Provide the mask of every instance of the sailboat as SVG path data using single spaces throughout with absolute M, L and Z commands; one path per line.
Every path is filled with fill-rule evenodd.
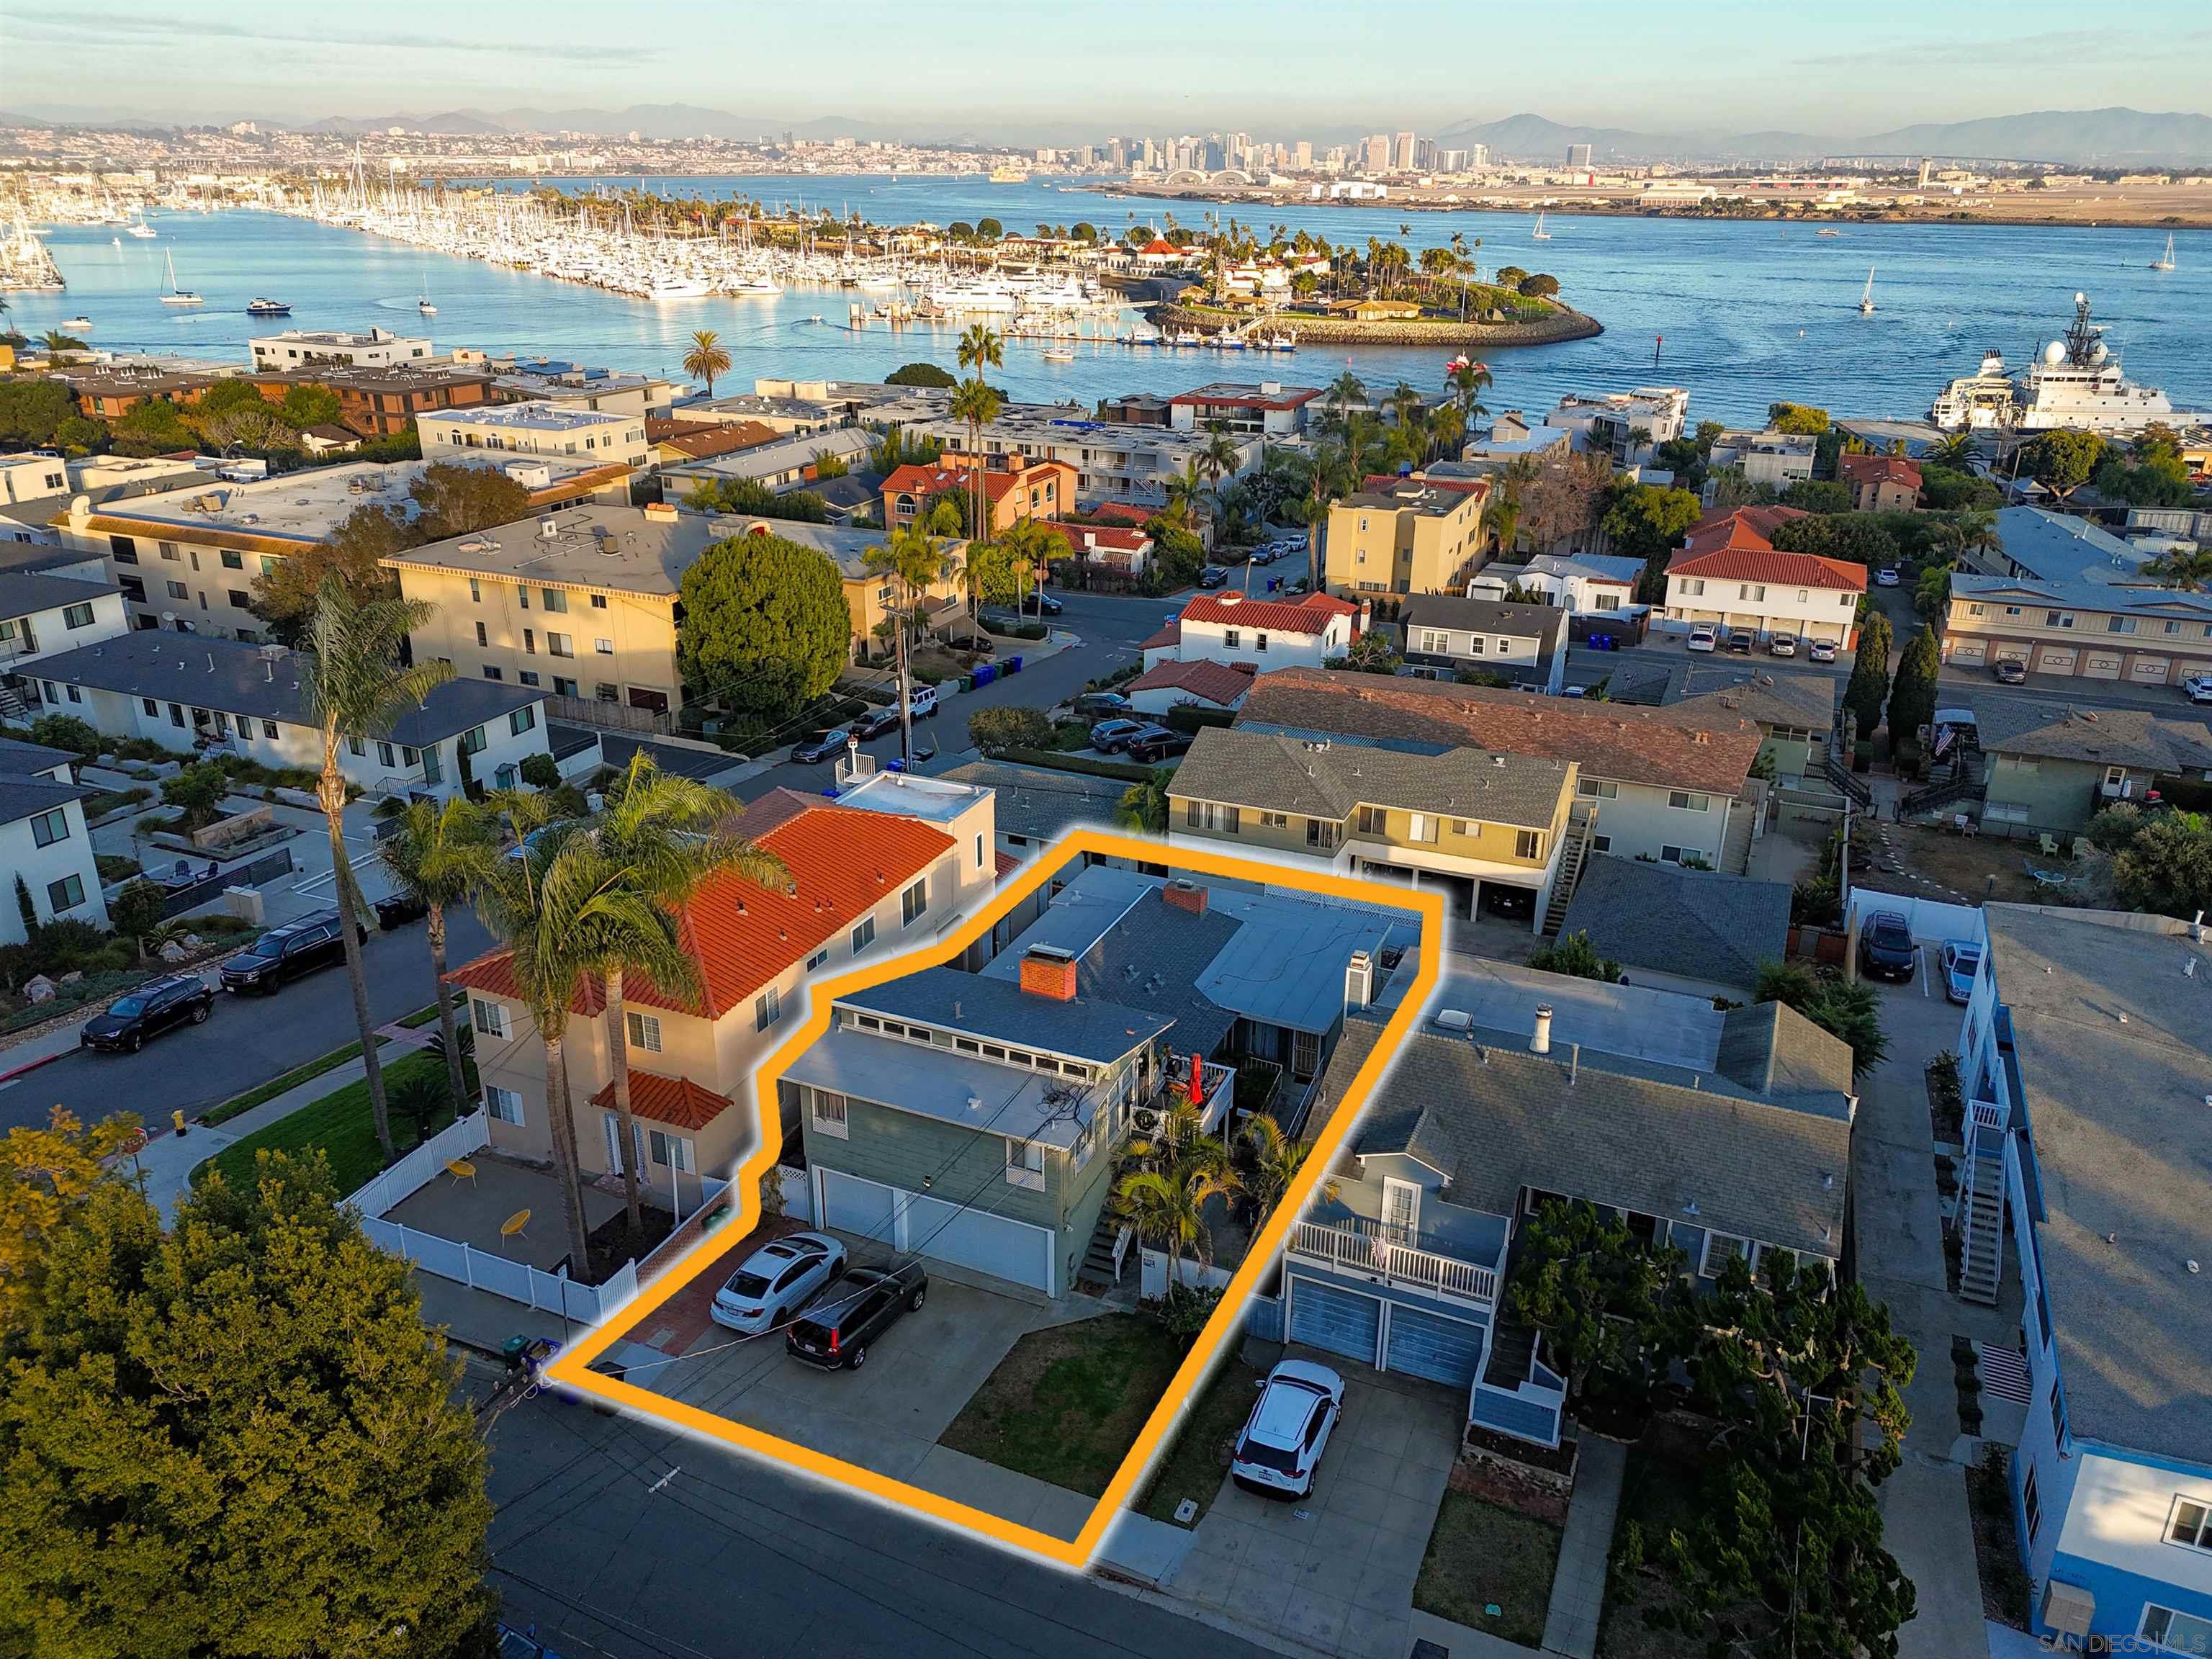
M 1857 308 L 1862 315 L 1870 315 L 1875 313 L 1875 307 L 1871 297 L 1875 268 L 1871 267 Z
M 137 210 L 138 218 L 128 226 L 126 234 L 136 239 L 154 239 L 160 234 L 144 220 L 143 207 Z
M 1540 210 L 1539 216 L 1530 237 L 1534 240 L 1551 240 L 1551 234 L 1544 227 L 1545 215 L 1543 210 Z
M 436 316 L 438 308 L 428 295 L 427 270 L 423 268 L 416 308 L 421 315 L 427 317 Z
M 182 289 L 179 285 L 174 270 L 173 253 L 164 252 L 170 290 L 161 296 L 161 302 L 165 305 L 176 306 L 198 306 L 204 303 L 203 296 L 197 291 Z
M 2173 234 L 2170 232 L 2167 242 L 2162 255 L 2152 262 L 2149 268 L 2160 271 L 2171 271 L 2176 269 L 2175 244 Z

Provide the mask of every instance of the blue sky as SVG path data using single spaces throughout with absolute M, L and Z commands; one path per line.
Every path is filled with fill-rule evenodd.
M 2152 111 L 2204 109 L 2212 36 L 2201 9 L 2166 0 L 2094 10 L 2051 0 L 1967 5 L 1951 0 L 1863 0 L 1846 8 L 1785 0 L 1711 0 L 1691 5 L 1579 0 L 1516 6 L 1425 0 L 1030 0 L 1021 6 L 982 0 L 593 3 L 383 0 L 367 7 L 212 0 L 152 5 L 145 0 L 0 0 L 0 64 L 69 63 L 66 76 L 0 73 L 0 106 L 194 120 L 432 112 L 447 109 L 691 104 L 733 112 L 757 127 L 832 115 L 938 131 L 1176 131 L 1237 128 L 1278 137 L 1408 125 L 1425 131 L 1529 110 L 1559 120 L 1662 131 L 1782 128 L 1848 136 L 1923 120 L 2119 105 Z

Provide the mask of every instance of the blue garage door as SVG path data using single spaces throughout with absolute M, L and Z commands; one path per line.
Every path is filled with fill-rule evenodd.
M 1471 1387 L 1480 1364 L 1484 1346 L 1484 1328 L 1400 1304 L 1392 1308 L 1386 1370 L 1462 1388 Z
M 1291 1282 L 1291 1339 L 1372 1366 L 1379 1336 L 1381 1304 L 1376 1298 L 1295 1276 Z

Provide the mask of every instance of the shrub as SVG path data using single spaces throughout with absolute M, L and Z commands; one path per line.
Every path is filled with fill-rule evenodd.
M 557 763 L 550 754 L 531 754 L 520 763 L 520 774 L 522 781 L 535 789 L 544 790 L 556 788 L 562 781 Z
M 157 884 L 143 878 L 126 883 L 109 905 L 111 922 L 118 937 L 136 943 L 161 926 L 165 892 Z
M 1054 729 L 1048 714 L 1042 709 L 1020 706 L 1002 706 L 979 709 L 969 718 L 968 731 L 971 743 L 988 755 L 1012 748 L 1050 749 L 1055 742 Z
M 64 714 L 48 714 L 33 722 L 27 733 L 30 741 L 46 747 L 70 751 L 88 761 L 104 752 L 104 738 L 89 723 L 79 718 Z
M 1235 718 L 1233 711 L 1203 707 L 1195 703 L 1184 703 L 1167 710 L 1164 723 L 1176 732 L 1194 734 L 1208 727 L 1227 727 L 1232 725 Z
M 209 762 L 191 764 L 161 782 L 161 792 L 163 801 L 179 809 L 179 827 L 185 830 L 204 827 L 221 816 L 222 800 L 229 792 L 231 778 L 222 766 Z

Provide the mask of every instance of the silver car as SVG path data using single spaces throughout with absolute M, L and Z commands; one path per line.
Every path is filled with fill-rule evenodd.
M 803 1231 L 771 1242 L 752 1253 L 715 1294 L 709 1316 L 716 1324 L 750 1336 L 765 1334 L 785 1324 L 822 1288 L 843 1272 L 848 1255 L 845 1245 L 822 1233 Z

